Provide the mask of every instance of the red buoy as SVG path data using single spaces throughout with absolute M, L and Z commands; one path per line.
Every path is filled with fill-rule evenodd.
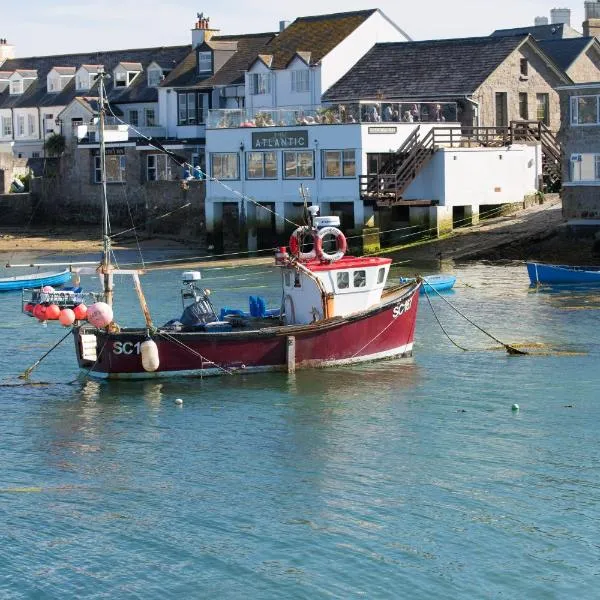
M 46 308 L 45 315 L 46 320 L 57 320 L 59 317 L 60 313 L 60 309 L 57 305 L 53 304 L 51 304 Z
M 35 306 L 34 304 L 30 303 L 26 303 L 24 306 L 24 311 L 31 314 L 32 313 Z
M 33 312 L 34 317 L 41 321 L 47 320 L 45 315 L 46 311 L 46 306 L 42 304 L 39 304 L 34 307 Z
M 76 318 L 74 311 L 68 308 L 60 310 L 59 321 L 63 326 L 67 327 L 73 324 Z
M 87 316 L 87 306 L 83 303 L 80 304 L 74 307 L 73 311 L 76 319 L 79 320 L 85 320 Z

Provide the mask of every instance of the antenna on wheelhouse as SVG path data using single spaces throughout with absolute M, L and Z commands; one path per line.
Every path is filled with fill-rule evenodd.
M 104 132 L 105 126 L 105 88 L 104 81 L 106 74 L 103 67 L 99 67 L 98 71 L 99 89 L 99 105 L 98 109 L 99 127 L 99 144 L 102 199 L 102 232 L 103 244 L 101 270 L 103 277 L 103 289 L 106 303 L 111 307 L 113 302 L 113 275 L 110 255 L 111 249 L 111 243 L 109 235 L 109 219 L 107 195 L 106 166 L 106 158 Z

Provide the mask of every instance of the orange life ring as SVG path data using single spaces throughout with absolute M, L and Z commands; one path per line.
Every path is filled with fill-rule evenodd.
M 303 261 L 307 261 L 315 259 L 317 255 L 316 248 L 316 237 L 313 229 L 308 226 L 300 226 L 291 235 L 289 241 L 290 253 L 294 256 Z M 308 252 L 301 252 L 301 239 L 307 236 L 310 235 L 313 239 L 313 249 Z
M 315 248 L 317 257 L 321 260 L 327 262 L 334 262 L 341 259 L 347 250 L 347 241 L 344 233 L 335 227 L 324 227 L 318 231 L 315 237 Z M 335 236 L 336 244 L 336 252 L 332 253 L 328 253 L 323 250 L 323 240 L 327 235 L 331 235 Z

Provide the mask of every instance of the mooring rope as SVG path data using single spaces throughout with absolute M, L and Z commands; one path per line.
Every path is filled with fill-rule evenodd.
M 43 355 L 31 366 L 25 370 L 22 374 L 18 376 L 20 380 L 21 379 L 28 379 L 32 371 L 54 350 L 72 333 L 70 329 L 63 338 L 62 338 Z
M 451 343 L 459 349 L 463 351 L 468 351 L 468 349 L 461 346 L 456 342 L 452 338 L 448 333 L 443 325 L 440 320 L 434 308 L 427 290 L 423 286 L 424 293 L 428 301 L 429 305 L 436 320 L 441 329 Z

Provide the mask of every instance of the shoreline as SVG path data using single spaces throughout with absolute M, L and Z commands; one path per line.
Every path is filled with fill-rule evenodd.
M 513 260 L 579 264 L 596 264 L 600 259 L 594 252 L 594 240 L 574 242 L 565 235 L 560 199 L 557 195 L 547 197 L 545 203 L 522 209 L 515 213 L 484 220 L 468 228 L 457 228 L 450 234 L 441 238 L 417 242 L 409 245 L 381 249 L 377 254 L 413 262 L 450 260 L 489 260 L 494 261 Z M 239 266 L 270 263 L 273 259 L 268 250 L 259 251 L 253 256 L 241 257 L 234 252 L 213 256 L 207 254 L 192 239 L 176 240 L 167 236 L 137 240 L 128 239 L 114 244 L 113 249 L 124 254 L 130 253 L 135 260 L 127 264 L 142 264 L 138 253 L 146 253 L 153 269 L 200 266 Z M 13 255 L 56 258 L 63 256 L 92 254 L 101 252 L 101 243 L 98 239 L 98 228 L 54 228 L 23 231 L 16 228 L 0 229 L 0 261 L 3 267 Z M 153 261 L 150 256 L 161 258 Z

